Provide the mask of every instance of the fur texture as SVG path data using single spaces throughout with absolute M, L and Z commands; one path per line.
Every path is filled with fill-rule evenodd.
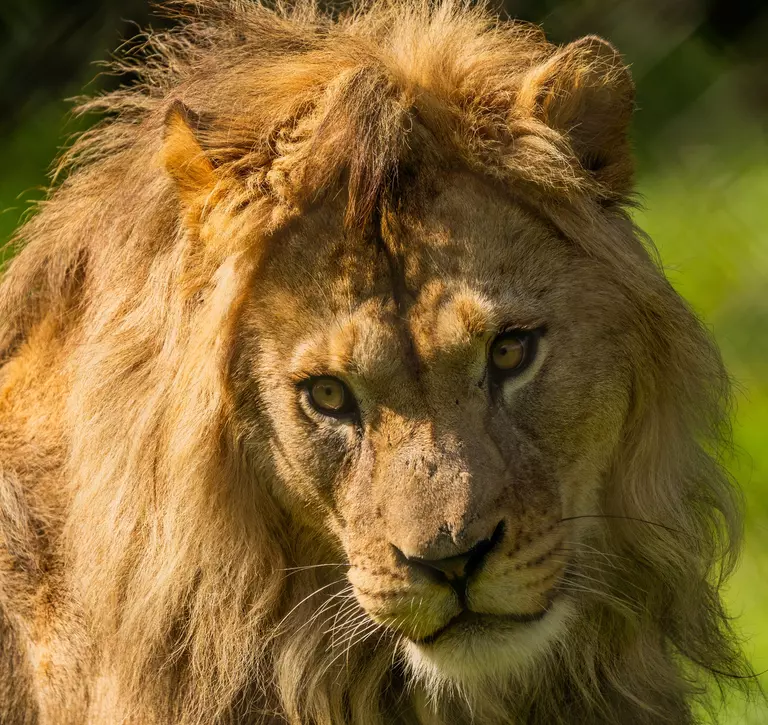
M 63 179 L 17 236 L 18 252 L 0 288 L 2 371 L 0 414 L 0 717 L 3 723 L 291 723 L 306 725 L 410 723 L 687 723 L 709 684 L 749 674 L 720 601 L 720 588 L 737 558 L 740 524 L 739 495 L 719 464 L 728 433 L 728 380 L 710 336 L 662 276 L 649 243 L 627 218 L 632 168 L 626 133 L 633 103 L 632 82 L 616 51 L 596 37 L 555 48 L 533 26 L 498 20 L 486 9 L 452 1 L 386 0 L 331 18 L 309 1 L 272 8 L 242 0 L 198 0 L 168 6 L 180 15 L 177 30 L 149 35 L 119 64 L 137 72 L 141 82 L 83 105 L 109 117 L 78 140 L 60 165 Z M 430 559 L 451 556 L 494 530 L 504 532 L 466 594 L 468 606 L 493 618 L 428 639 L 459 611 L 454 591 L 425 577 L 392 552 Z M 490 395 L 484 356 L 495 334 L 510 325 L 545 330 L 531 369 Z M 320 417 L 300 391 L 303 380 L 330 374 L 342 378 L 356 395 L 361 421 L 356 425 Z

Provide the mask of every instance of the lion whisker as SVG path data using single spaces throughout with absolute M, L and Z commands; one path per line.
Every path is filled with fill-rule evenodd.
M 563 581 L 559 588 L 564 591 L 578 592 L 594 596 L 596 598 L 613 604 L 621 609 L 625 609 L 635 615 L 639 614 L 640 610 L 633 602 L 623 599 L 616 595 L 609 586 L 608 590 L 602 588 L 588 585 L 591 583 L 603 584 L 599 581 L 578 572 L 572 572 L 570 576 L 576 576 L 581 580 L 575 583 L 570 577 Z
M 569 576 L 578 576 L 604 585 L 613 591 L 614 587 L 611 582 L 596 578 L 583 571 L 586 569 L 602 574 L 608 574 L 614 577 L 618 576 L 621 584 L 630 586 L 637 591 L 642 593 L 643 590 L 638 587 L 636 583 L 632 582 L 621 576 L 621 569 L 617 568 L 611 571 L 606 570 L 599 567 L 589 565 L 582 562 L 570 562 L 575 566 L 569 566 L 564 562 L 558 562 L 566 565 L 567 569 L 566 578 Z
M 339 616 L 346 616 L 357 608 L 362 612 L 359 603 L 353 594 L 348 594 L 348 600 L 342 603 L 337 609 L 334 615 L 332 615 L 333 623 L 327 632 L 329 632 L 333 635 L 338 626 L 344 626 L 344 619 L 339 623 Z
M 295 631 L 295 634 L 299 632 L 306 627 L 317 621 L 324 612 L 333 607 L 336 599 L 348 597 L 352 597 L 351 591 L 352 589 L 351 584 L 350 586 L 341 591 L 330 596 L 316 611 L 310 618 Z M 319 626 L 321 626 L 335 615 L 332 614 Z M 341 605 L 343 607 L 347 605 L 347 601 Z
M 605 514 L 588 514 L 562 518 L 558 521 L 561 523 L 585 519 L 622 520 L 645 524 L 662 529 L 675 534 L 698 541 L 699 538 L 689 533 L 668 525 L 633 516 Z
M 589 562 L 585 561 L 580 557 L 562 560 L 554 558 L 551 559 L 552 562 L 560 564 L 568 568 L 578 567 L 580 569 L 586 569 L 603 574 L 607 574 L 614 575 L 621 572 L 621 568 L 615 564 L 609 563 L 606 565 L 601 562 L 597 562 L 593 561 Z M 566 552 L 556 551 L 553 556 Z
M 350 636 L 345 652 L 346 658 L 346 666 L 349 667 L 349 655 L 352 648 L 358 646 L 372 634 L 379 630 L 381 625 L 370 619 L 370 625 L 362 624 L 357 626 Z M 355 640 L 355 635 L 357 635 L 357 640 Z M 360 632 L 361 626 L 362 628 L 362 632 Z
M 347 617 L 353 613 L 359 606 L 355 600 L 340 607 L 333 616 L 329 617 L 327 621 L 332 619 L 333 621 L 330 627 L 324 630 L 323 634 L 331 634 L 331 648 L 335 647 L 336 641 L 336 635 L 343 630 L 347 623 L 343 618 L 341 622 L 338 621 L 339 617 Z M 365 614 L 361 609 L 360 614 Z
M 291 615 L 297 609 L 309 599 L 332 586 L 337 585 L 344 581 L 344 579 L 340 579 L 329 583 L 314 590 L 295 605 L 292 608 L 275 627 L 275 631 L 278 631 Z
M 317 564 L 301 566 L 289 567 L 277 569 L 275 571 L 292 572 L 296 572 L 314 569 L 318 568 L 331 567 L 337 568 L 342 567 L 349 567 L 349 563 L 332 563 L 328 564 Z
M 376 623 L 372 621 L 368 615 L 362 612 L 361 615 L 347 623 L 350 630 L 350 633 L 346 641 L 350 641 L 362 625 L 363 626 L 368 622 L 375 625 Z M 318 677 L 318 679 L 322 678 L 325 674 L 333 665 L 337 661 L 348 651 L 348 648 L 343 649 L 330 660 L 323 669 Z M 331 648 L 333 650 L 333 644 Z
M 566 546 L 568 550 L 581 554 L 599 556 L 608 560 L 614 559 L 629 560 L 629 557 L 613 552 L 606 552 L 586 542 L 578 541 L 563 540 L 561 544 Z

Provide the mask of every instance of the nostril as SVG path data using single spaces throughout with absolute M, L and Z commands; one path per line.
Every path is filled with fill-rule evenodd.
M 468 574 L 467 570 L 473 555 L 471 551 L 455 556 L 437 560 L 422 559 L 415 557 L 409 559 L 409 564 L 425 567 L 439 573 L 450 582 L 465 578 Z
M 465 570 L 465 576 L 469 576 L 481 567 L 486 556 L 501 543 L 504 536 L 505 528 L 504 521 L 499 521 L 490 538 L 480 541 L 469 551 L 470 557 Z
M 506 529 L 505 523 L 502 519 L 497 525 L 494 530 L 489 540 L 490 540 L 492 547 L 490 548 L 494 548 L 501 543 L 504 537 Z

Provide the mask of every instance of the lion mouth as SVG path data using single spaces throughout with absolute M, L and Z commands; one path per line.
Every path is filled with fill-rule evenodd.
M 411 640 L 419 646 L 427 646 L 433 644 L 446 633 L 464 629 L 471 631 L 481 629 L 491 629 L 504 624 L 527 624 L 539 621 L 545 617 L 551 608 L 551 600 L 546 607 L 539 611 L 531 614 L 507 614 L 501 615 L 481 613 L 465 609 L 451 619 L 442 627 L 427 636 L 417 640 Z

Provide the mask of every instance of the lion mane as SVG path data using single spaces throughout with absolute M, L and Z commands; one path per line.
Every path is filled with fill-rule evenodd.
M 269 455 L 238 422 L 239 323 L 266 241 L 310 206 L 344 192 L 348 233 L 364 233 L 384 204 L 406 187 L 418 160 L 437 165 L 447 158 L 523 193 L 527 203 L 594 259 L 613 271 L 632 302 L 638 340 L 630 411 L 606 485 L 600 528 L 590 543 L 613 563 L 581 596 L 585 612 L 563 643 L 516 692 L 500 692 L 484 714 L 489 723 L 692 723 L 691 699 L 707 702 L 712 680 L 729 685 L 750 676 L 719 595 L 739 553 L 740 495 L 720 464 L 728 445 L 729 382 L 710 335 L 665 281 L 648 240 L 630 222 L 631 162 L 625 135 L 617 132 L 597 157 L 589 149 L 590 128 L 573 128 L 541 115 L 564 75 L 597 73 L 624 87 L 625 105 L 598 109 L 596 123 L 627 124 L 634 96 L 624 70 L 586 43 L 581 66 L 557 66 L 559 51 L 534 26 L 496 19 L 487 8 L 455 1 L 385 0 L 331 16 L 308 0 L 273 7 L 239 0 L 192 0 L 168 5 L 179 22 L 169 31 L 147 33 L 116 64 L 140 78 L 130 86 L 83 103 L 80 111 L 105 113 L 108 118 L 80 136 L 64 156 L 53 191 L 14 239 L 19 249 L 0 288 L 2 371 L 0 410 L 0 718 L 5 724 L 287 722 L 320 725 L 471 722 L 472 699 L 465 692 L 439 692 L 434 710 L 413 699 L 392 638 L 384 634 L 358 647 L 351 636 L 339 647 L 319 623 L 340 616 L 359 627 L 361 609 L 329 593 L 338 554 L 319 546 L 260 480 Z M 176 164 L 189 128 L 206 157 Z M 193 180 L 215 173 L 216 182 L 203 201 L 196 198 Z M 216 245 L 198 243 L 217 224 Z

